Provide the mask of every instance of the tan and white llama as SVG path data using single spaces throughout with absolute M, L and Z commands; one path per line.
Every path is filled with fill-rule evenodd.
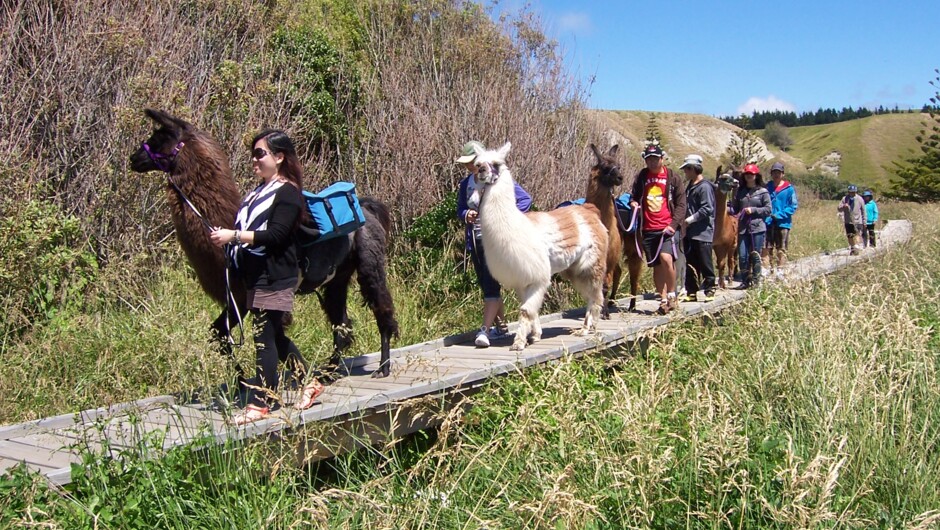
M 513 178 L 505 162 L 512 145 L 508 142 L 498 150 L 477 150 L 476 164 L 479 177 L 485 185 L 480 208 L 481 227 L 488 268 L 495 279 L 503 286 L 514 290 L 520 302 L 519 325 L 511 350 L 524 350 L 530 338 L 533 342 L 540 340 L 542 332 L 539 320 L 539 312 L 554 272 L 570 281 L 586 302 L 587 308 L 582 327 L 575 334 L 584 335 L 594 331 L 603 299 L 603 287 L 606 268 L 608 233 L 601 220 L 597 208 L 592 205 L 566 207 L 547 212 L 520 212 L 515 204 Z
M 733 277 L 737 262 L 738 218 L 728 213 L 728 199 L 736 193 L 739 183 L 735 173 L 722 173 L 722 167 L 718 166 L 716 173 L 716 214 L 713 244 L 713 249 L 719 288 L 726 289 L 731 277 Z

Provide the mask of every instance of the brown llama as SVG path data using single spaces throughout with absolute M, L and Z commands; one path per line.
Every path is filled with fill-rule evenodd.
M 226 155 L 216 141 L 187 122 L 160 111 L 148 109 L 144 113 L 159 126 L 130 158 L 132 170 L 141 173 L 158 170 L 167 174 L 166 192 L 172 220 L 178 239 L 204 291 L 226 308 L 212 325 L 213 338 L 222 353 L 231 355 L 231 345 L 227 339 L 235 322 L 234 309 L 245 314 L 245 288 L 233 273 L 232 300 L 226 300 L 226 262 L 223 250 L 212 244 L 208 236 L 212 226 L 232 228 L 241 200 Z M 298 290 L 302 293 L 313 292 L 322 285 L 324 293 L 321 304 L 333 327 L 333 353 L 330 362 L 337 366 L 352 340 L 346 306 L 348 285 L 355 273 L 365 302 L 374 314 L 381 336 L 381 362 L 374 376 L 388 376 L 390 372 L 390 338 L 399 334 L 393 302 L 386 280 L 386 259 L 391 220 L 387 207 L 376 199 L 364 197 L 360 201 L 367 223 L 352 234 L 315 244 L 320 251 L 315 266 L 306 269 L 320 273 L 316 279 L 304 278 Z
M 630 223 L 629 218 L 625 221 L 619 218 L 619 213 L 614 203 L 614 187 L 623 184 L 623 179 L 619 162 L 615 159 L 620 145 L 611 146 L 606 156 L 602 154 L 594 144 L 589 145 L 596 158 L 596 163 L 591 169 L 586 195 L 586 203 L 594 204 L 599 209 L 601 220 L 608 231 L 609 237 L 606 264 L 606 273 L 604 285 L 604 303 L 602 307 L 602 318 L 609 318 L 609 307 L 614 299 L 621 280 L 623 269 L 621 262 L 622 255 L 627 258 L 629 272 L 631 283 L 631 297 L 629 310 L 635 310 L 639 279 L 642 268 L 642 262 L 636 248 L 634 233 L 628 233 L 624 231 Z
M 722 174 L 722 167 L 718 166 L 716 173 L 716 212 L 713 248 L 719 288 L 727 289 L 725 270 L 729 279 L 733 276 L 737 262 L 738 217 L 728 214 L 728 199 L 734 195 L 739 185 L 738 171 L 734 171 L 730 174 Z

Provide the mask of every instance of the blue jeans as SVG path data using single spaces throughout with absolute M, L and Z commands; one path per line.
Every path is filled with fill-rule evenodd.
M 765 232 L 760 233 L 751 234 L 749 233 L 739 234 L 738 256 L 739 260 L 739 269 L 745 279 L 751 277 L 751 267 L 750 256 L 753 251 L 759 254 L 764 245 Z

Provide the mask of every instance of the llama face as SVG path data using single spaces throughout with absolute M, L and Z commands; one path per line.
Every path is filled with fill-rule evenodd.
M 739 180 L 733 174 L 725 173 L 717 177 L 717 181 L 716 183 L 720 191 L 726 195 L 727 195 L 735 191 L 739 186 Z
M 148 109 L 144 113 L 159 126 L 153 133 L 130 158 L 131 170 L 141 173 L 157 170 L 171 172 L 175 167 L 177 154 L 182 146 L 184 135 L 189 126 L 187 122 L 180 120 L 160 111 Z
M 476 147 L 477 156 L 474 162 L 477 172 L 476 172 L 478 180 L 488 185 L 495 183 L 499 177 L 500 166 L 504 165 L 506 156 L 511 148 L 511 143 L 508 142 L 497 151 L 480 150 Z
M 602 155 L 594 144 L 589 144 L 596 158 L 596 164 L 592 167 L 591 176 L 601 185 L 605 187 L 612 188 L 623 184 L 623 177 L 620 171 L 620 167 L 619 163 L 615 157 L 619 147 L 619 145 L 612 146 L 606 155 Z

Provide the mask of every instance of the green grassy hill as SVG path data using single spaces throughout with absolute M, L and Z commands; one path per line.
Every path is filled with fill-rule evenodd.
M 918 147 L 915 137 L 923 126 L 924 114 L 887 114 L 833 124 L 791 128 L 789 132 L 794 142 L 789 151 L 792 156 L 803 161 L 808 168 L 830 153 L 837 152 L 841 155 L 839 177 L 843 180 L 877 188 L 885 188 L 891 176 L 889 170 L 892 162 L 912 155 Z
M 911 156 L 917 148 L 916 135 L 923 126 L 924 114 L 888 114 L 833 124 L 792 128 L 788 129 L 795 144 L 785 153 L 770 145 L 767 154 L 768 160 L 782 160 L 791 174 L 823 171 L 824 164 L 837 171 L 839 179 L 882 190 L 889 183 L 891 162 Z M 701 154 L 706 160 L 706 171 L 710 173 L 725 151 L 736 127 L 713 117 L 697 114 L 655 113 L 657 125 L 662 135 L 667 157 L 674 163 L 690 152 Z M 601 131 L 601 135 L 610 143 L 620 143 L 626 154 L 627 162 L 640 165 L 639 151 L 652 113 L 644 111 L 617 111 L 601 110 L 591 112 Z

